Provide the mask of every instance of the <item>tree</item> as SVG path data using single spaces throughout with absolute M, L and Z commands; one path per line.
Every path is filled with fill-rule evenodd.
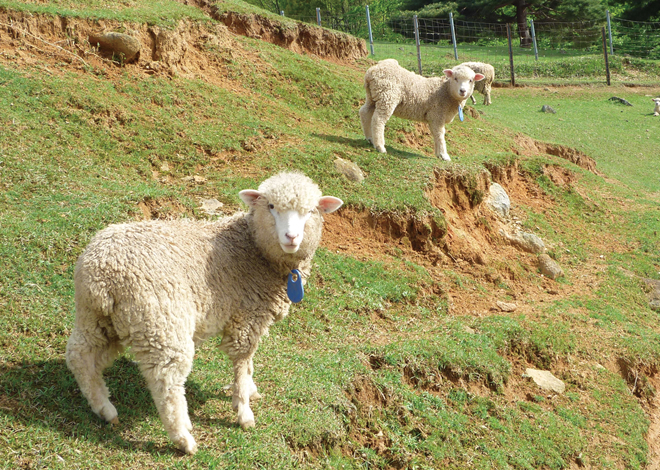
M 657 0 L 610 0 L 610 4 L 615 5 L 622 9 L 621 16 L 626 19 L 630 20 L 651 22 L 660 21 L 660 2 Z

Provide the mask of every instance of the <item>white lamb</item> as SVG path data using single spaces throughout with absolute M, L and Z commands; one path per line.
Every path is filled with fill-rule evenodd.
M 474 90 L 479 92 L 484 95 L 484 105 L 491 105 L 491 92 L 492 86 L 495 76 L 495 71 L 493 66 L 489 64 L 481 62 L 466 62 L 461 64 L 470 68 L 476 73 L 484 74 L 484 79 L 475 83 Z M 472 94 L 470 97 L 474 105 L 477 101 Z
M 654 116 L 659 116 L 660 114 L 660 98 L 653 98 L 652 101 L 654 101 L 655 105 L 654 110 Z
M 243 429 L 255 426 L 249 399 L 260 398 L 253 380 L 253 357 L 260 339 L 274 322 L 287 316 L 291 302 L 287 297 L 287 280 L 293 269 L 298 269 L 305 278 L 310 272 L 312 259 L 321 237 L 323 214 L 337 210 L 343 204 L 339 198 L 322 195 L 317 185 L 301 173 L 282 173 L 265 180 L 257 190 L 243 190 L 238 194 L 250 209 L 216 222 L 181 221 L 153 221 L 113 225 L 98 233 L 80 257 L 75 269 L 75 327 L 67 344 L 66 361 L 94 412 L 110 423 L 118 423 L 117 411 L 111 403 L 102 373 L 124 348 L 130 347 L 146 380 L 164 426 L 171 440 L 184 452 L 193 454 L 197 449 L 184 395 L 184 385 L 192 367 L 195 347 L 211 336 L 222 335 L 221 347 L 234 364 L 233 405 Z
M 368 69 L 365 75 L 366 102 L 359 111 L 363 132 L 368 141 L 372 143 L 377 151 L 385 153 L 384 127 L 392 115 L 405 119 L 426 122 L 434 139 L 435 155 L 449 161 L 450 157 L 447 153 L 445 139 L 445 125 L 452 121 L 473 91 L 475 81 L 483 80 L 484 76 L 473 71 L 468 67 L 460 66 L 444 70 L 445 77 L 426 78 L 400 67 L 395 59 L 386 59 Z

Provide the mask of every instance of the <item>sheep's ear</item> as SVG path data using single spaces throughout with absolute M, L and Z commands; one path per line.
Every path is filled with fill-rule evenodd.
M 324 196 L 319 199 L 318 208 L 322 213 L 331 213 L 335 211 L 340 208 L 343 204 L 342 200 L 338 198 L 330 196 Z
M 249 207 L 253 207 L 256 205 L 256 201 L 262 196 L 259 192 L 255 190 L 247 189 L 248 190 L 243 190 L 239 192 L 239 196 L 243 202 L 245 202 Z
M 444 69 L 443 72 L 447 78 L 451 78 L 453 75 L 453 70 L 451 69 Z
M 484 79 L 485 77 L 485 75 L 478 73 L 476 73 L 475 76 L 474 80 L 476 81 L 480 81 Z

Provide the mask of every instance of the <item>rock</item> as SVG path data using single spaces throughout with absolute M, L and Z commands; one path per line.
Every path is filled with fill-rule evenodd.
M 517 305 L 513 303 L 508 303 L 500 301 L 497 301 L 496 304 L 499 309 L 504 312 L 513 312 L 517 309 Z
M 631 103 L 626 100 L 625 99 L 614 96 L 610 98 L 609 97 L 609 101 L 612 101 L 616 103 L 621 104 L 628 106 L 633 106 Z
M 539 237 L 532 233 L 519 231 L 513 234 L 502 231 L 500 233 L 511 243 L 524 251 L 537 254 L 545 252 L 545 246 L 543 242 Z
M 537 385 L 545 390 L 561 394 L 565 392 L 565 386 L 564 382 L 556 378 L 553 374 L 548 371 L 544 371 L 528 368 L 523 376 L 532 378 Z
M 511 205 L 508 195 L 502 186 L 497 183 L 491 183 L 489 190 L 489 194 L 485 202 L 492 210 L 503 217 L 508 217 Z
M 660 280 L 656 280 L 648 278 L 644 278 L 643 280 L 650 290 L 648 294 L 649 302 L 649 306 L 652 310 L 660 312 Z
M 93 46 L 111 52 L 115 55 L 123 55 L 123 59 L 125 62 L 129 62 L 135 59 L 139 56 L 141 45 L 139 40 L 126 34 L 113 32 L 108 32 L 110 33 L 93 34 L 88 37 L 89 43 Z
M 548 105 L 543 105 L 541 109 L 541 112 L 548 113 L 556 114 L 556 112 L 553 108 Z
M 361 183 L 365 179 L 364 175 L 362 171 L 358 165 L 348 160 L 343 159 L 339 157 L 334 160 L 335 168 L 341 173 L 349 180 L 355 182 Z
M 562 269 L 548 254 L 539 254 L 538 258 L 539 264 L 539 269 L 542 274 L 547 277 L 553 280 L 557 279 L 559 277 L 565 275 Z
M 209 215 L 215 215 L 222 214 L 221 208 L 223 207 L 223 203 L 222 203 L 216 199 L 203 199 L 199 202 L 201 203 L 200 209 L 204 212 Z

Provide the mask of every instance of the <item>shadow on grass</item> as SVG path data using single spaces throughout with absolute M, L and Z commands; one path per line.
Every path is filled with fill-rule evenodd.
M 172 444 L 160 446 L 150 441 L 126 440 L 122 435 L 122 430 L 138 427 L 149 416 L 160 425 L 160 420 L 149 391 L 136 363 L 121 356 L 103 375 L 111 392 L 111 400 L 118 410 L 120 422 L 118 426 L 109 425 L 95 415 L 82 395 L 74 378 L 63 360 L 56 360 L 0 366 L 0 414 L 26 427 L 43 427 L 60 433 L 66 437 L 90 441 L 112 448 L 122 449 L 126 451 L 142 451 L 181 455 Z M 205 391 L 195 381 L 187 381 L 186 386 L 186 395 L 190 415 L 211 399 L 231 402 L 231 397 Z M 229 428 L 238 426 L 236 422 L 220 419 L 201 418 L 195 415 L 193 421 L 204 425 Z
M 346 146 L 350 146 L 359 149 L 373 149 L 373 145 L 363 138 L 359 138 L 355 139 L 325 134 L 313 133 L 312 136 L 328 141 L 328 142 L 340 144 Z M 402 159 L 430 159 L 436 157 L 430 157 L 420 153 L 414 153 L 395 149 L 391 147 L 387 147 L 387 141 L 386 143 L 386 147 L 388 154 Z

